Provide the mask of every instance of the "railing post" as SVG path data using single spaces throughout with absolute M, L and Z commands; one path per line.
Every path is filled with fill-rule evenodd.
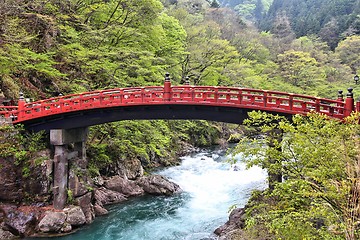
M 336 110 L 338 114 L 344 114 L 344 101 L 343 92 L 342 90 L 338 90 L 338 96 L 337 101 L 343 102 L 342 103 L 342 104 L 337 103 L 336 108 L 337 106 L 337 110 Z
M 355 111 L 358 112 L 360 112 L 360 99 L 358 99 L 358 101 L 356 103 L 356 107 Z
M 266 90 L 264 90 L 263 93 L 263 106 L 266 107 L 267 105 L 267 94 L 268 94 Z
M 293 108 L 293 94 L 289 94 L 289 110 L 292 110 Z
M 25 109 L 25 102 L 26 104 L 23 92 L 21 92 L 19 93 L 18 106 L 18 114 L 17 119 L 20 120 L 24 117 Z
M 320 113 L 320 100 L 317 98 L 316 97 L 315 104 L 315 111 L 318 113 Z
M 352 88 L 348 88 L 348 91 L 347 96 L 345 102 L 345 106 L 344 117 L 350 116 L 353 111 L 355 110 L 354 103 L 353 92 L 352 94 L 353 89 Z
M 171 97 L 171 87 L 170 74 L 168 73 L 165 74 L 164 91 L 164 101 L 170 101 Z

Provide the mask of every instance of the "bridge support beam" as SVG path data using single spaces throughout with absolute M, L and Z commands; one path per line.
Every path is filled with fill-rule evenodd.
M 65 207 L 67 199 L 67 195 L 68 175 L 68 164 L 67 153 L 68 153 L 66 145 L 55 145 L 54 161 L 54 165 L 53 196 L 53 205 L 55 209 L 57 209 L 61 210 Z
M 87 128 L 78 128 L 74 129 L 56 129 L 50 130 L 50 143 L 55 146 L 54 159 L 54 165 L 53 198 L 53 205 L 55 209 L 62 209 L 65 207 L 67 200 L 68 177 L 69 167 L 69 154 L 68 145 L 74 143 L 74 149 L 78 152 L 78 156 L 85 160 L 86 156 L 86 151 L 85 144 L 87 137 L 88 132 Z

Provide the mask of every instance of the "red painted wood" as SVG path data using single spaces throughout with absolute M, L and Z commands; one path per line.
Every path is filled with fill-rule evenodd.
M 342 119 L 348 114 L 349 109 L 345 108 L 345 101 L 320 98 L 304 95 L 283 92 L 263 90 L 245 88 L 225 87 L 201 86 L 171 86 L 171 83 L 167 81 L 164 86 L 137 87 L 129 88 L 123 88 L 82 93 L 53 98 L 29 103 L 23 101 L 19 101 L 19 106 L 0 106 L 0 116 L 7 117 L 15 116 L 14 123 L 20 123 L 29 120 L 39 118 L 46 116 L 90 109 L 115 107 L 118 106 L 141 105 L 180 104 L 191 105 L 232 106 L 232 107 L 257 110 L 269 111 L 277 113 L 293 114 L 300 114 L 305 115 L 312 111 L 318 112 L 334 118 Z

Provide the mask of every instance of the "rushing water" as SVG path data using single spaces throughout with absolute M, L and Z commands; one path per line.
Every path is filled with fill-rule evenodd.
M 265 172 L 255 167 L 246 171 L 243 164 L 237 163 L 236 167 L 226 162 L 227 157 L 215 150 L 209 150 L 190 156 L 184 157 L 181 165 L 163 170 L 158 172 L 180 185 L 184 192 L 171 197 L 164 197 L 146 196 L 128 201 L 122 204 L 111 206 L 108 215 L 96 218 L 93 224 L 83 228 L 74 234 L 59 239 L 64 240 L 73 239 L 86 240 L 187 240 L 216 239 L 212 233 L 218 226 L 226 222 L 228 218 L 228 210 L 232 205 L 243 206 L 249 197 L 251 190 L 264 188 L 266 176 Z

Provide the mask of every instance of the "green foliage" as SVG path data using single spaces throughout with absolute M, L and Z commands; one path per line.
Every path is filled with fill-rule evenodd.
M 36 156 L 39 151 L 45 149 L 44 132 L 33 133 L 29 133 L 24 130 L 21 126 L 14 127 L 9 125 L 0 125 L 0 157 L 10 159 L 14 162 L 15 165 L 22 168 L 22 173 L 23 177 L 28 177 L 31 173 L 31 167 L 37 166 L 43 162 L 44 158 Z
M 69 188 L 67 191 L 67 202 L 68 204 L 72 204 L 74 202 L 74 198 L 73 193 Z
M 159 120 L 157 121 L 124 121 L 92 127 L 90 132 L 88 153 L 90 160 L 89 171 L 92 176 L 96 176 L 102 173 L 107 174 L 107 169 L 111 166 L 116 166 L 117 162 L 123 161 L 127 159 L 139 159 L 144 167 L 151 168 L 160 164 L 165 165 L 171 164 L 175 159 L 176 152 L 181 149 L 182 144 L 186 142 L 198 146 L 208 146 L 215 144 L 220 132 L 216 125 L 205 121 L 169 121 Z
M 358 185 L 359 142 L 358 135 L 360 131 L 358 123 L 359 116 L 355 115 L 349 118 L 347 125 L 321 115 L 311 114 L 307 117 L 299 116 L 294 116 L 291 122 L 285 119 L 263 113 L 252 113 L 247 123 L 253 126 L 258 126 L 264 134 L 263 138 L 245 139 L 237 146 L 237 151 L 242 152 L 247 158 L 247 166 L 257 165 L 271 172 L 280 170 L 285 181 L 276 185 L 274 191 L 268 191 L 264 195 L 267 199 L 263 206 L 249 210 L 249 214 L 254 214 L 250 224 L 254 225 L 254 221 L 266 225 L 269 231 L 282 239 L 339 239 L 338 234 L 347 239 L 358 239 L 360 230 L 357 223 L 360 219 L 358 212 L 359 204 L 357 200 L 360 192 Z M 274 128 L 280 130 L 284 133 L 282 139 L 277 139 L 269 134 Z M 279 159 L 275 163 L 270 160 Z M 283 151 L 276 151 L 279 147 Z

